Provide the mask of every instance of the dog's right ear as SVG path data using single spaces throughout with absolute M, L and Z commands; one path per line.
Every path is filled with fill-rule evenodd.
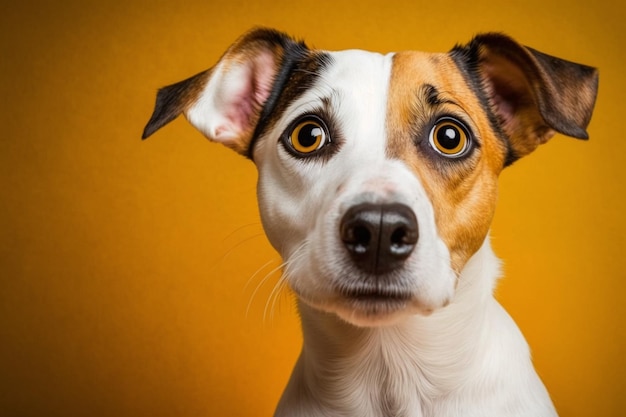
M 263 108 L 269 100 L 279 93 L 280 87 L 275 85 L 281 71 L 286 65 L 286 55 L 303 54 L 308 50 L 303 43 L 298 43 L 285 34 L 269 29 L 256 29 L 243 36 L 230 47 L 214 67 L 180 82 L 162 88 L 158 91 L 155 108 L 151 118 L 145 128 L 142 138 L 145 139 L 183 113 L 190 123 L 209 139 L 223 144 L 244 155 L 250 155 L 249 147 Z

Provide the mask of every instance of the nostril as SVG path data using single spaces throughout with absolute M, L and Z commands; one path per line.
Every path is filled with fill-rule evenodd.
M 343 242 L 350 250 L 356 254 L 364 254 L 368 249 L 372 239 L 372 234 L 367 226 L 356 221 L 357 222 L 347 222 L 342 225 L 341 236 Z
M 403 226 L 399 227 L 392 232 L 390 238 L 390 245 L 389 249 L 390 255 L 395 256 L 401 258 L 409 255 L 412 251 L 414 247 L 417 242 L 417 234 L 415 231 Z
M 413 223 L 409 223 L 408 225 L 403 225 L 399 226 L 393 230 L 390 237 L 390 241 L 392 245 L 413 245 L 417 243 L 418 237 L 418 233 L 416 223 L 414 227 Z
M 380 224 L 382 213 L 380 208 L 372 205 L 357 205 L 348 210 L 343 217 L 340 226 L 340 237 L 344 246 L 357 264 L 366 269 L 374 268 L 377 261 L 377 256 L 380 234 Z
M 401 227 L 392 232 L 390 240 L 392 245 L 396 245 L 397 246 L 402 245 L 406 243 L 407 231 L 405 228 Z
M 419 238 L 419 232 L 416 218 L 412 210 L 406 206 L 398 204 L 389 206 L 383 215 L 383 229 L 388 232 L 383 232 L 383 236 L 387 235 L 388 243 L 388 254 L 390 258 L 400 261 L 407 258 L 413 250 Z
M 361 225 L 357 225 L 352 228 L 351 232 L 352 238 L 352 243 L 356 252 L 359 253 L 364 253 L 370 245 L 371 239 L 371 234 L 367 227 Z

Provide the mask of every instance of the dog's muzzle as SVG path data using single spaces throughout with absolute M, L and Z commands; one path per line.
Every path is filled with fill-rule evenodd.
M 381 204 L 363 203 L 352 207 L 345 213 L 340 223 L 340 236 L 343 244 L 357 267 L 368 274 L 379 275 L 390 272 L 400 267 L 413 251 L 418 241 L 419 233 L 417 219 L 412 209 L 403 204 Z

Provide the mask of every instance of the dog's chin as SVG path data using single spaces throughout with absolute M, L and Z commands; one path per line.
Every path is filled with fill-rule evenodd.
M 335 310 L 335 314 L 341 319 L 350 324 L 359 327 L 379 327 L 392 326 L 401 322 L 408 317 L 417 314 L 431 314 L 421 310 L 410 311 L 406 308 L 400 309 L 390 308 L 390 306 L 371 305 L 361 309 L 339 307 Z
M 345 322 L 358 327 L 375 327 L 392 326 L 401 322 L 409 317 L 416 315 L 428 316 L 439 307 L 443 307 L 447 302 L 439 306 L 427 305 L 409 294 L 397 294 L 361 293 L 349 294 L 345 293 L 329 302 L 321 303 L 308 303 L 313 307 L 328 313 L 333 313 Z

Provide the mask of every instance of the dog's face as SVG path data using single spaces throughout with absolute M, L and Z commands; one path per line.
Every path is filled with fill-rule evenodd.
M 258 196 L 261 215 L 267 236 L 286 262 L 285 277 L 301 301 L 358 325 L 388 324 L 407 314 L 427 314 L 451 302 L 460 272 L 486 238 L 496 203 L 497 181 L 500 170 L 550 138 L 556 131 L 584 139 L 597 89 L 597 75 L 594 69 L 553 58 L 524 47 L 501 35 L 485 35 L 444 55 L 411 52 L 383 55 L 363 51 L 315 52 L 277 32 L 257 29 L 239 40 L 213 69 L 160 91 L 155 112 L 144 133 L 145 137 L 183 112 L 204 135 L 254 159 L 259 171 Z
M 487 233 L 494 208 L 498 174 L 503 165 L 506 150 L 493 133 L 477 99 L 449 56 L 407 53 L 386 56 L 362 51 L 348 51 L 324 54 L 326 65 L 306 83 L 311 85 L 283 111 L 272 114 L 268 133 L 257 140 L 253 158 L 259 169 L 258 195 L 265 229 L 270 240 L 287 261 L 286 278 L 301 299 L 319 308 L 337 313 L 350 322 L 364 324 L 392 320 L 399 314 L 431 311 L 446 304 L 452 298 L 458 273 L 468 258 L 481 244 Z M 383 256 L 372 253 L 361 262 L 350 248 L 350 233 L 359 233 L 359 213 L 353 232 L 342 230 L 356 206 L 379 223 L 383 219 L 376 212 L 384 209 L 401 218 L 400 223 L 392 232 L 417 234 L 415 242 L 396 242 L 371 230 L 377 227 L 363 223 L 360 233 L 369 234 L 371 242 L 379 235 L 378 253 L 391 250 L 384 245 L 406 246 L 410 253 L 390 266 L 381 266 Z M 394 213 L 394 205 L 408 208 L 415 216 L 416 226 L 404 225 L 403 213 Z M 377 242 L 361 243 L 365 250 Z

